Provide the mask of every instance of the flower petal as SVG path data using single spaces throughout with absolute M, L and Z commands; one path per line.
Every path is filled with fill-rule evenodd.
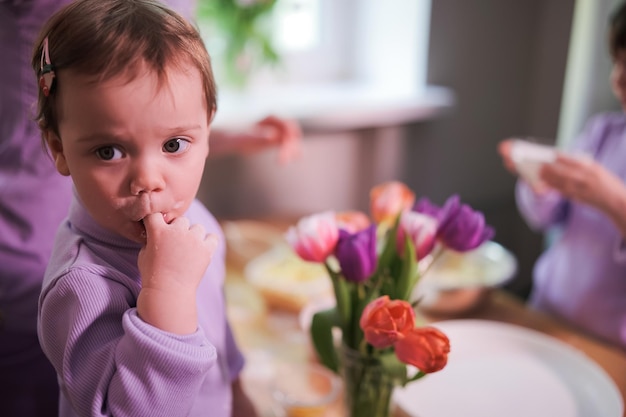
M 370 225 L 367 229 L 354 233 L 350 233 L 344 230 L 340 230 L 339 237 L 334 253 L 340 265 L 342 274 L 348 281 L 355 282 L 363 282 L 367 280 L 375 270 L 377 264 L 376 241 L 376 225 Z
M 284 237 L 290 245 L 301 258 L 308 261 L 322 263 L 334 250 L 338 240 L 338 230 L 334 213 L 329 211 L 308 216 L 301 219 L 296 226 L 290 227 Z
M 450 343 L 448 338 L 444 333 L 433 327 L 423 327 L 419 328 L 415 328 L 398 339 L 394 346 L 396 355 L 400 361 L 414 366 L 423 372 L 428 373 L 432 373 L 441 370 L 447 363 L 448 355 L 450 351 Z
M 374 347 L 383 349 L 391 346 L 407 334 L 414 329 L 415 323 L 415 313 L 410 304 L 404 300 L 390 300 L 388 295 L 384 295 L 374 300 L 368 304 L 361 315 L 360 324 L 362 331 L 363 329 L 366 341 Z
M 391 181 L 379 185 L 373 188 L 370 192 L 370 208 L 372 216 L 376 223 L 392 223 L 401 212 L 410 209 L 414 202 L 415 198 L 415 194 L 403 183 L 396 181 Z

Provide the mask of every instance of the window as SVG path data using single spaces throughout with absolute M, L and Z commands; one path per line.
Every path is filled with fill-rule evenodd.
M 292 116 L 301 118 L 328 104 L 327 100 L 350 100 L 350 94 L 357 100 L 396 97 L 413 97 L 425 92 L 426 68 L 430 15 L 430 0 L 278 0 L 271 18 L 272 39 L 281 57 L 278 67 L 265 67 L 255 72 L 249 79 L 245 89 L 229 91 L 222 85 L 220 106 L 224 113 L 235 107 L 240 113 L 243 106 L 254 109 L 254 117 L 271 112 L 290 112 Z M 219 66 L 218 57 L 214 56 L 215 65 Z

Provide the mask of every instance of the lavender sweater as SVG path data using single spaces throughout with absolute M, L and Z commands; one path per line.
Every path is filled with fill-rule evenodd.
M 617 228 L 605 214 L 590 206 L 566 200 L 555 192 L 542 196 L 535 195 L 525 182 L 519 181 L 516 188 L 516 196 L 519 209 L 529 225 L 536 230 L 544 230 L 555 226 L 561 229 L 559 237 L 541 256 L 535 266 L 530 304 L 539 309 L 558 316 L 595 335 L 626 348 L 626 250 L 624 240 Z M 605 113 L 592 118 L 573 146 L 574 150 L 581 150 L 593 156 L 595 160 L 626 182 L 626 115 L 622 113 Z
M 45 277 L 39 304 L 38 332 L 43 349 L 58 373 L 61 390 L 60 417 L 81 416 L 148 416 L 152 417 L 203 416 L 227 417 L 231 415 L 231 383 L 243 367 L 243 357 L 237 348 L 225 316 L 225 307 L 222 288 L 225 272 L 225 246 L 219 225 L 202 204 L 195 200 L 186 215 L 192 223 L 202 223 L 207 231 L 220 234 L 221 243 L 198 289 L 199 329 L 193 334 L 182 336 L 162 331 L 142 321 L 136 313 L 136 302 L 141 286 L 137 262 L 140 245 L 113 234 L 97 225 L 75 197 L 68 218 L 61 226 L 57 234 L 54 250 Z

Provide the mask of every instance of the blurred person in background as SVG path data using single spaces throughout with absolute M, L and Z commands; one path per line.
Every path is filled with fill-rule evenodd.
M 42 146 L 40 130 L 34 121 L 34 105 L 37 99 L 37 84 L 29 61 L 37 34 L 45 21 L 70 0 L 0 0 L 0 55 L 5 63 L 0 68 L 0 416 L 13 417 L 52 417 L 58 415 L 58 389 L 55 371 L 41 350 L 36 331 L 37 303 L 45 270 L 51 253 L 54 236 L 61 221 L 66 217 L 73 192 L 70 179 L 57 174 L 51 159 Z M 248 129 L 239 132 L 215 131 L 211 134 L 211 156 L 233 152 L 248 153 L 271 147 L 279 147 L 279 162 L 285 163 L 298 156 L 301 133 L 298 123 L 269 115 Z M 168 4 L 187 18 L 194 18 L 195 0 L 167 0 Z
M 557 152 L 555 161 L 542 164 L 539 173 L 540 182 L 533 186 L 521 178 L 516 185 L 516 199 L 520 212 L 532 229 L 544 231 L 558 227 L 559 234 L 549 247 L 540 257 L 534 267 L 532 288 L 529 301 L 531 306 L 560 318 L 592 335 L 626 349 L 626 99 L 626 3 L 622 3 L 614 11 L 609 20 L 609 49 L 613 63 L 610 79 L 613 92 L 621 104 L 623 111 L 602 113 L 591 117 L 585 128 L 567 152 Z M 512 157 L 515 140 L 508 139 L 501 142 L 498 149 L 508 170 L 518 176 L 518 170 Z

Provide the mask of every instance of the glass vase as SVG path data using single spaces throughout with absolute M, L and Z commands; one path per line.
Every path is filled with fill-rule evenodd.
M 346 410 L 346 417 L 389 417 L 391 413 L 391 401 L 394 385 L 392 378 L 385 370 L 380 361 L 375 358 L 364 356 L 357 351 L 342 345 L 341 352 L 341 373 L 344 384 L 344 402 Z

